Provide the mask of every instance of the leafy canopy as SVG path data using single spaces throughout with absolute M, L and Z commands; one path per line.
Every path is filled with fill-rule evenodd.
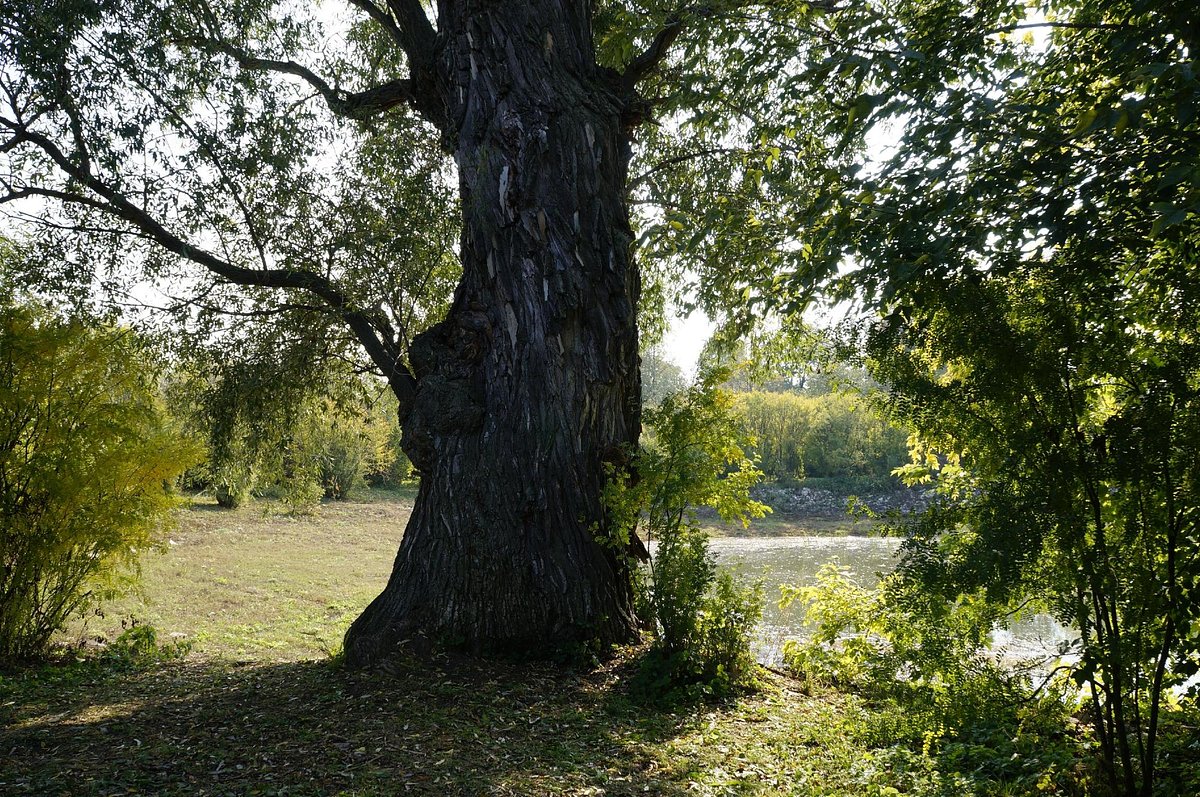
M 886 157 L 843 170 L 834 191 L 803 218 L 820 268 L 792 276 L 789 289 L 801 295 L 824 277 L 834 297 L 857 297 L 875 312 L 864 340 L 876 375 L 892 388 L 891 410 L 920 434 L 907 478 L 937 482 L 944 501 L 910 530 L 902 572 L 944 600 L 982 592 L 998 604 L 1034 599 L 1080 631 L 1076 678 L 1085 691 L 1109 781 L 1125 794 L 1150 794 L 1163 763 L 1156 752 L 1157 728 L 1172 686 L 1181 686 L 1200 662 L 1200 532 L 1195 468 L 1200 455 L 1197 288 L 1200 188 L 1195 154 L 1200 143 L 1200 83 L 1194 67 L 1198 31 L 1193 3 L 1124 0 L 1117 2 L 981 3 L 962 2 L 865 4 L 831 18 L 830 33 L 852 45 L 815 66 L 810 75 L 859 98 L 826 128 L 852 146 L 889 122 L 903 133 Z

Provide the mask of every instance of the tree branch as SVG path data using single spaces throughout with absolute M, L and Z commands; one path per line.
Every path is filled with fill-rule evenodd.
M 1031 29 L 1061 29 L 1090 31 L 1095 30 L 1137 30 L 1136 26 L 1123 23 L 1093 23 L 1066 21 L 1042 21 L 1016 24 L 983 31 L 983 35 L 993 35 Z
M 373 0 L 346 0 L 353 6 L 363 11 L 378 24 L 387 31 L 393 40 L 403 48 L 404 44 L 404 35 L 387 9 L 379 7 Z
M 438 96 L 435 72 L 435 48 L 437 33 L 419 0 L 383 0 L 383 6 L 373 0 L 346 0 L 353 6 L 360 9 L 384 29 L 403 51 L 407 58 L 409 68 L 408 103 L 445 134 L 451 130 L 445 110 Z
M 398 41 L 408 57 L 414 74 L 423 73 L 432 68 L 436 33 L 422 5 L 420 0 L 387 0 L 387 4 L 396 25 Z
M 621 80 L 624 85 L 631 87 L 652 73 L 665 58 L 671 46 L 683 31 L 686 26 L 684 17 L 679 12 L 669 16 L 646 50 L 631 60 L 621 75 Z
M 85 205 L 96 209 L 105 210 L 107 205 L 96 200 L 80 195 L 62 191 L 34 186 L 18 189 L 10 189 L 0 196 L 0 205 L 33 197 L 44 197 L 72 203 Z
M 348 92 L 334 87 L 310 69 L 294 61 L 286 61 L 258 57 L 227 42 L 213 39 L 195 39 L 184 42 L 202 49 L 223 54 L 233 59 L 243 69 L 273 72 L 292 75 L 302 79 L 316 90 L 335 114 L 351 119 L 364 120 L 405 103 L 419 110 L 411 79 L 396 79 L 359 92 Z
M 0 117 L 0 125 L 38 147 L 67 175 L 103 199 L 102 201 L 87 197 L 49 189 L 25 188 L 26 195 L 38 194 L 93 208 L 117 217 L 131 224 L 167 251 L 192 261 L 231 283 L 245 286 L 303 290 L 319 298 L 345 322 L 372 360 L 382 369 L 402 405 L 406 406 L 411 402 L 415 389 L 415 379 L 404 364 L 394 341 L 383 339 L 379 334 L 374 321 L 366 311 L 354 307 L 349 298 L 329 279 L 313 272 L 293 269 L 253 269 L 235 265 L 188 243 L 171 232 L 156 219 L 121 193 L 72 160 L 47 136 L 24 127 L 15 121 Z
M 697 158 L 720 154 L 728 154 L 743 151 L 737 148 L 727 147 L 711 147 L 691 152 L 687 152 L 658 162 L 645 171 L 630 179 L 627 186 L 627 191 L 633 191 L 656 173 L 674 166 Z
M 654 71 L 665 59 L 676 40 L 689 25 L 699 20 L 719 16 L 730 16 L 729 12 L 722 12 L 708 5 L 697 5 L 678 9 L 668 15 L 661 29 L 657 32 L 645 51 L 633 58 L 626 67 L 621 76 L 624 85 L 631 88 Z M 804 4 L 815 10 L 826 13 L 839 11 L 838 0 L 804 0 Z

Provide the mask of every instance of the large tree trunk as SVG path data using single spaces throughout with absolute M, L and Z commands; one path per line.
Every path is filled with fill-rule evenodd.
M 474 651 L 541 651 L 577 641 L 628 641 L 635 631 L 629 575 L 621 556 L 595 540 L 604 515 L 600 500 L 606 462 L 620 461 L 639 436 L 639 389 L 635 311 L 639 282 L 631 257 L 632 238 L 624 200 L 629 146 L 613 81 L 595 66 L 587 2 L 442 2 L 439 18 L 443 46 L 437 62 L 445 105 L 458 133 L 453 143 L 461 184 L 463 276 L 447 319 L 416 339 L 409 354 L 418 389 L 403 420 L 405 450 L 421 473 L 421 487 L 387 587 L 347 632 L 345 650 L 352 664 L 373 663 L 404 645 L 451 645 Z

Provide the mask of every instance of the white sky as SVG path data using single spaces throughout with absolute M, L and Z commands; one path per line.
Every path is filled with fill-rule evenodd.
M 704 345 L 715 330 L 715 326 L 703 311 L 696 310 L 682 320 L 671 314 L 669 329 L 664 337 L 662 345 L 666 358 L 682 368 L 686 377 L 694 377 L 699 355 Z

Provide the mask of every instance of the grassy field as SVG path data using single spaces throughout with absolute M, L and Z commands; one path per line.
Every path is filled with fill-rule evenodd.
M 354 502 L 324 505 L 313 517 L 289 517 L 260 502 L 231 512 L 201 502 L 183 512 L 164 553 L 144 560 L 144 591 L 73 627 L 64 638 L 98 648 L 100 639 L 115 639 L 132 620 L 155 627 L 159 641 L 185 641 L 192 650 L 181 659 L 134 665 L 95 659 L 0 677 L 0 792 L 7 794 L 574 794 L 823 793 L 850 772 L 854 750 L 841 739 L 817 740 L 813 734 L 846 708 L 845 697 L 804 698 L 784 678 L 765 684 L 762 693 L 728 705 L 652 711 L 625 694 L 633 653 L 627 650 L 599 669 L 568 673 L 552 667 L 443 660 L 404 665 L 388 673 L 348 673 L 329 659 L 347 625 L 385 582 L 412 497 L 401 494 L 372 494 Z
M 836 693 L 805 694 L 794 680 L 764 671 L 760 691 L 729 702 L 662 706 L 639 699 L 631 689 L 638 650 L 620 650 L 604 665 L 579 670 L 444 658 L 398 663 L 386 671 L 348 672 L 331 657 L 347 624 L 385 582 L 411 497 L 392 493 L 324 507 L 313 517 L 288 518 L 259 503 L 230 513 L 202 504 L 184 512 L 165 553 L 145 560 L 145 592 L 70 630 L 67 639 L 91 639 L 95 649 L 69 663 L 0 675 L 0 795 L 393 795 L 849 795 L 997 793 L 957 774 L 945 775 L 921 743 L 897 746 L 861 699 Z M 185 641 L 191 650 L 180 658 L 114 656 L 94 639 L 114 639 L 132 619 L 155 627 L 160 642 Z
M 251 660 L 296 661 L 327 655 L 340 647 L 341 637 L 351 621 L 386 583 L 416 489 L 405 491 L 365 491 L 350 502 L 326 502 L 313 515 L 291 516 L 274 502 L 255 502 L 233 511 L 221 509 L 210 499 L 199 499 L 181 513 L 163 552 L 147 554 L 142 563 L 144 590 L 105 607 L 104 616 L 92 616 L 71 624 L 62 641 L 87 645 L 114 638 L 133 622 L 153 626 L 164 640 L 188 640 L 196 654 Z M 750 529 L 709 520 L 702 526 L 714 537 L 748 534 L 765 536 L 862 534 L 869 532 L 869 523 L 848 518 L 802 517 L 779 514 L 755 520 Z
M 337 649 L 347 625 L 385 585 L 411 506 L 413 492 L 370 491 L 350 502 L 326 502 L 312 515 L 291 516 L 273 502 L 254 502 L 231 512 L 201 499 L 180 513 L 178 526 L 169 533 L 165 551 L 143 557 L 143 595 L 128 597 L 106 608 L 104 617 L 91 617 L 68 628 L 67 641 L 113 638 L 132 620 L 154 626 L 163 638 L 189 640 L 195 653 L 239 659 L 290 661 L 315 658 Z

